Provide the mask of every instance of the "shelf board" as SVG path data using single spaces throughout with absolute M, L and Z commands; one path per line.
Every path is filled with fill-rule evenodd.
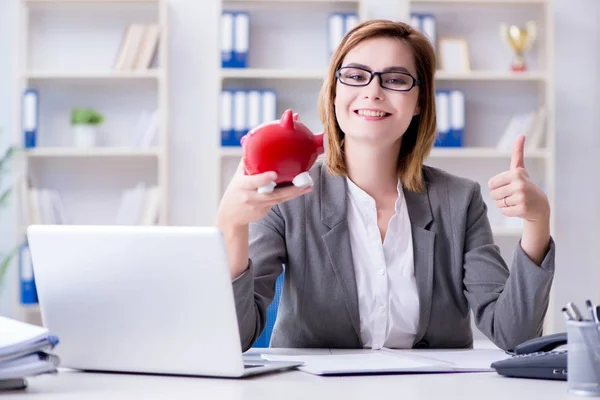
M 161 2 L 163 0 L 24 0 L 25 3 L 38 4 L 61 4 L 65 3 L 88 4 L 95 4 L 110 3 L 108 4 L 121 3 L 125 4 L 128 3 L 150 3 L 152 4 Z
M 159 153 L 158 149 L 152 148 L 118 147 L 98 147 L 86 149 L 82 148 L 60 147 L 37 147 L 39 148 L 27 149 L 23 149 L 22 153 L 29 157 L 36 157 L 45 158 L 54 157 L 59 158 L 82 157 L 157 157 Z
M 411 0 L 410 2 L 413 4 L 428 3 L 453 4 L 461 4 L 459 3 L 468 4 L 495 5 L 533 5 L 546 4 L 550 2 L 547 0 Z
M 262 2 L 275 3 L 357 3 L 361 0 L 225 0 L 225 2 L 232 3 L 258 3 Z
M 43 80 L 87 80 L 138 79 L 157 79 L 163 76 L 161 69 L 149 69 L 151 70 L 129 71 L 82 72 L 64 72 L 42 71 L 30 71 L 24 74 L 24 78 L 28 79 Z
M 476 147 L 449 148 L 434 147 L 431 152 L 429 158 L 433 159 L 454 158 L 465 158 L 472 159 L 483 158 L 488 159 L 492 158 L 499 159 L 509 159 L 512 155 L 511 151 L 501 151 L 494 148 Z M 229 146 L 231 147 L 221 147 L 220 151 L 221 157 L 242 157 L 242 151 L 241 147 Z M 526 150 L 524 155 L 526 159 L 545 159 L 548 154 L 547 150 L 542 149 L 537 150 Z
M 223 78 L 231 78 L 246 79 L 250 78 L 273 79 L 309 79 L 322 80 L 326 75 L 326 69 L 316 69 L 312 70 L 308 69 L 273 69 L 251 68 L 222 68 L 221 73 Z
M 19 305 L 22 310 L 28 313 L 39 313 L 40 311 L 39 303 L 31 304 L 26 304 L 20 303 Z
M 327 69 L 273 69 L 251 68 L 223 68 L 221 73 L 223 79 L 292 79 L 321 80 L 325 78 L 327 73 Z M 457 80 L 466 81 L 545 81 L 547 76 L 544 72 L 532 71 L 527 72 L 495 71 L 472 71 L 461 73 L 456 73 L 441 71 L 437 71 L 435 77 L 437 81 L 453 81 Z
M 435 76 L 437 81 L 452 81 L 456 80 L 471 81 L 542 81 L 546 80 L 547 76 L 544 72 L 532 71 L 521 72 L 503 71 L 475 71 L 477 70 L 461 73 L 446 72 L 440 70 L 437 71 Z

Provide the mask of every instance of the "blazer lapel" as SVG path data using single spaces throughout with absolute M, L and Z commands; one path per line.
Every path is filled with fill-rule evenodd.
M 358 300 L 347 218 L 347 191 L 345 178 L 330 175 L 326 171 L 322 165 L 320 182 L 321 200 L 321 220 L 330 230 L 321 237 L 325 245 L 336 277 L 345 295 L 345 304 L 357 337 L 358 343 L 362 343 L 360 335 L 360 322 Z
M 427 329 L 429 321 L 432 301 L 433 281 L 434 243 L 435 234 L 426 229 L 433 219 L 430 204 L 428 189 L 420 193 L 404 190 L 407 208 L 411 224 L 413 240 L 415 277 L 417 285 L 420 305 L 420 310 L 418 330 L 413 345 L 422 339 Z

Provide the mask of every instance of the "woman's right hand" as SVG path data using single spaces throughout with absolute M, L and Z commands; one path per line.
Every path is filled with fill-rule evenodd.
M 220 202 L 217 214 L 217 226 L 222 230 L 234 230 L 239 227 L 244 227 L 255 221 L 264 217 L 273 206 L 300 196 L 309 192 L 312 190 L 312 186 L 304 187 L 299 187 L 291 186 L 275 189 L 273 192 L 264 194 L 258 193 L 258 188 L 275 181 L 277 177 L 276 173 L 272 171 L 253 175 L 246 175 L 243 160 L 242 159 Z

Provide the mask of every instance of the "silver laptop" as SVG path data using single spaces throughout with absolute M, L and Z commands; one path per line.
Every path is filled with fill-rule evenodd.
M 122 226 L 81 226 L 31 225 L 27 231 L 43 324 L 61 340 L 55 350 L 61 361 L 61 367 L 85 370 L 225 377 L 241 377 L 292 368 L 300 364 L 287 362 L 249 361 L 242 352 L 231 281 L 221 233 L 214 227 Z

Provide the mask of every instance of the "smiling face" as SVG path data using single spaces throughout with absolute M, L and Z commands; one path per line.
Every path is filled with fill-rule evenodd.
M 412 49 L 406 42 L 395 38 L 379 37 L 362 41 L 347 53 L 342 62 L 341 75 L 336 84 L 335 113 L 337 121 L 347 140 L 357 141 L 383 146 L 388 146 L 398 141 L 407 129 L 413 116 L 419 113 L 418 101 L 419 91 L 418 85 L 407 91 L 395 91 L 391 88 L 400 89 L 411 87 L 413 82 L 411 77 L 402 73 L 407 73 L 416 79 L 417 75 Z M 384 75 L 384 85 L 389 88 L 381 87 L 379 76 L 375 76 L 367 86 L 351 86 L 340 81 L 363 85 L 368 81 L 370 73 L 363 70 L 379 72 L 400 72 L 395 74 Z M 356 67 L 356 69 L 343 68 L 345 67 Z

